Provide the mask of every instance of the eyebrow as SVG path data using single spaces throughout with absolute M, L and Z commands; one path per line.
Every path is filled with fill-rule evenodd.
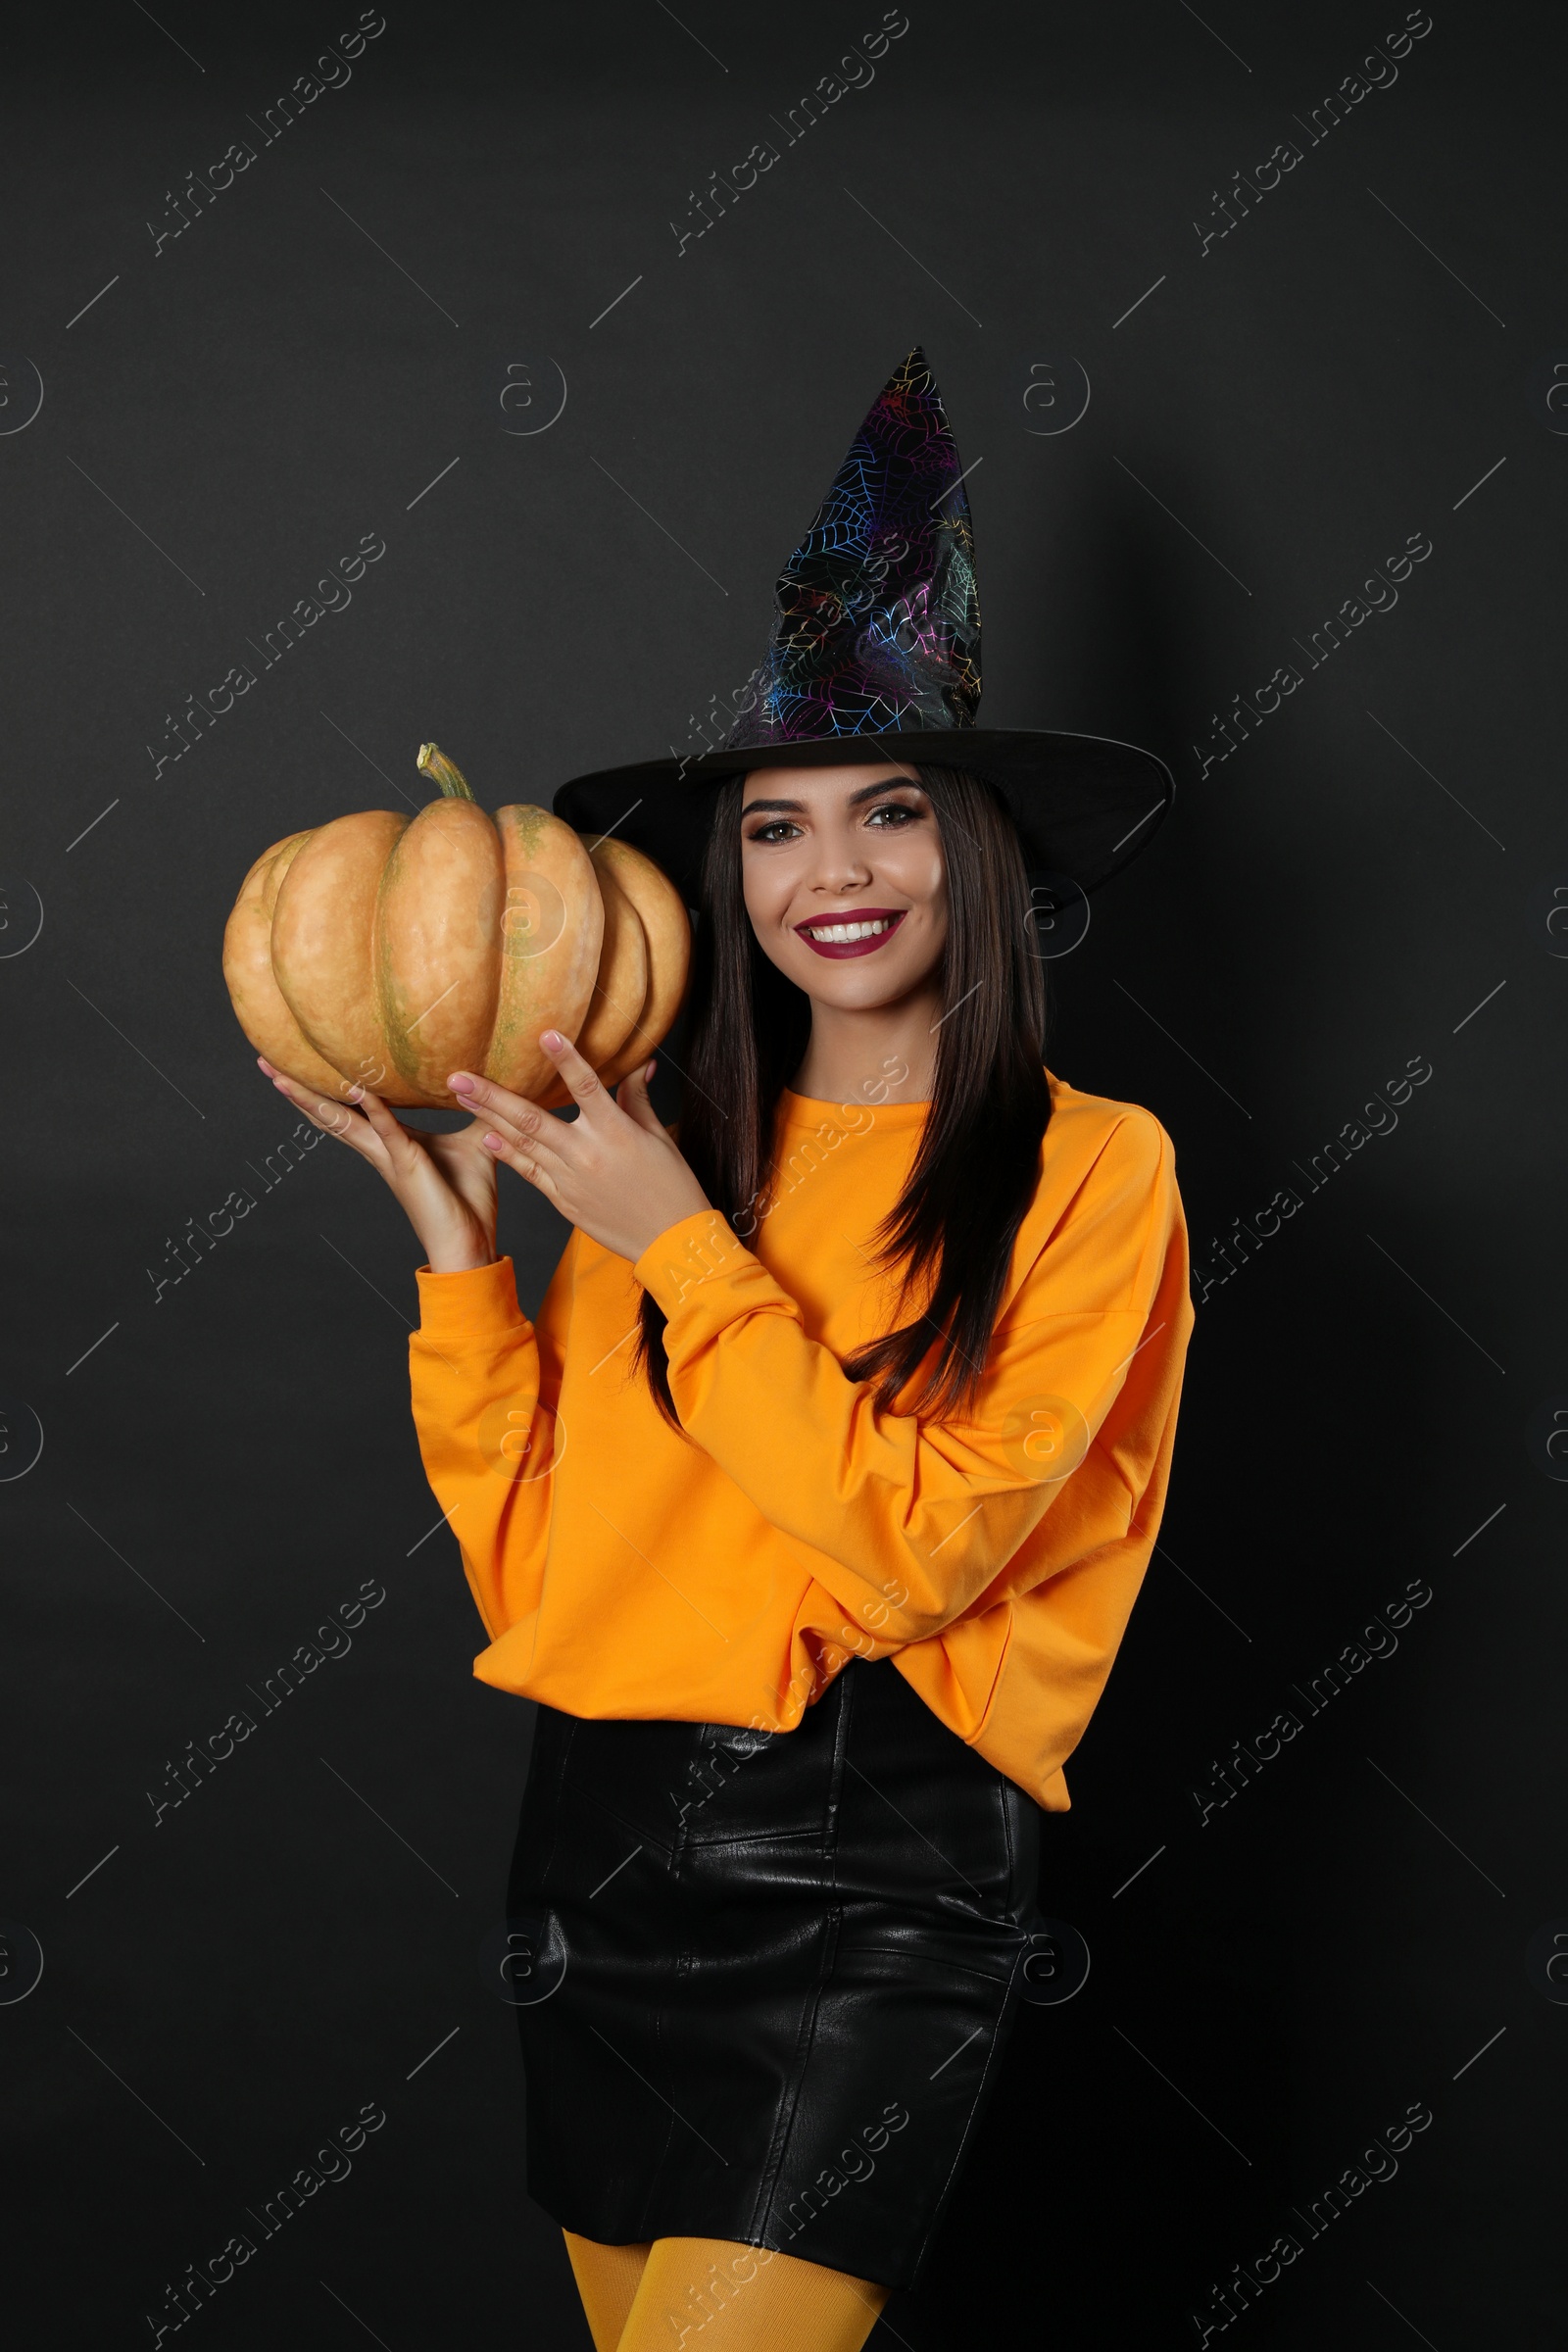
M 849 797 L 848 807 L 855 808 L 869 800 L 882 798 L 890 791 L 901 787 L 924 791 L 916 779 L 894 775 L 886 781 L 868 785 L 858 790 Z M 748 803 L 742 809 L 742 819 L 757 811 L 765 810 L 793 813 L 805 813 L 806 804 L 798 800 L 760 798 Z

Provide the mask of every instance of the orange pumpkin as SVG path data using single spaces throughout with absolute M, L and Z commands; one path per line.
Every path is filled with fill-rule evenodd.
M 339 1099 L 361 1082 L 395 1105 L 456 1107 L 445 1078 L 466 1067 L 536 1101 L 568 1101 L 537 1038 L 549 1026 L 571 1038 L 606 1082 L 612 1085 L 664 1038 L 683 995 L 690 961 L 690 929 L 680 895 L 657 864 L 613 838 L 588 843 L 548 809 L 515 804 L 486 815 L 456 766 L 428 743 L 416 762 L 442 795 L 412 818 L 379 809 L 347 816 L 275 842 L 247 873 L 225 930 L 222 967 L 236 1014 L 248 1039 L 278 1070 Z

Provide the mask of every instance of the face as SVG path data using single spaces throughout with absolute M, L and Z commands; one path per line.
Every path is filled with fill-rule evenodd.
M 930 980 L 941 958 L 948 926 L 946 867 L 938 822 L 928 797 L 909 768 L 883 764 L 814 768 L 758 768 L 746 777 L 741 803 L 742 872 L 746 907 L 762 950 L 782 972 L 815 1001 L 861 1011 L 895 1004 Z

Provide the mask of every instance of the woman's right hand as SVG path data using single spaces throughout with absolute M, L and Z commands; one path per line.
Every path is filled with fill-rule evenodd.
M 496 1260 L 497 1165 L 479 1140 L 488 1122 L 477 1117 L 454 1133 L 436 1134 L 407 1127 L 377 1096 L 360 1085 L 349 1089 L 343 1102 L 334 1102 L 278 1071 L 260 1054 L 258 1064 L 274 1085 L 318 1129 L 337 1138 L 369 1163 L 393 1192 L 424 1249 L 432 1272 L 466 1271 Z

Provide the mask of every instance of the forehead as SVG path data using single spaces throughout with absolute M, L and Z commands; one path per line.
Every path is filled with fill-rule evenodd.
M 744 780 L 743 802 L 748 808 L 763 800 L 771 806 L 827 807 L 899 784 L 919 784 L 911 766 L 880 760 L 876 761 L 808 768 L 784 765 L 759 767 L 749 771 Z

